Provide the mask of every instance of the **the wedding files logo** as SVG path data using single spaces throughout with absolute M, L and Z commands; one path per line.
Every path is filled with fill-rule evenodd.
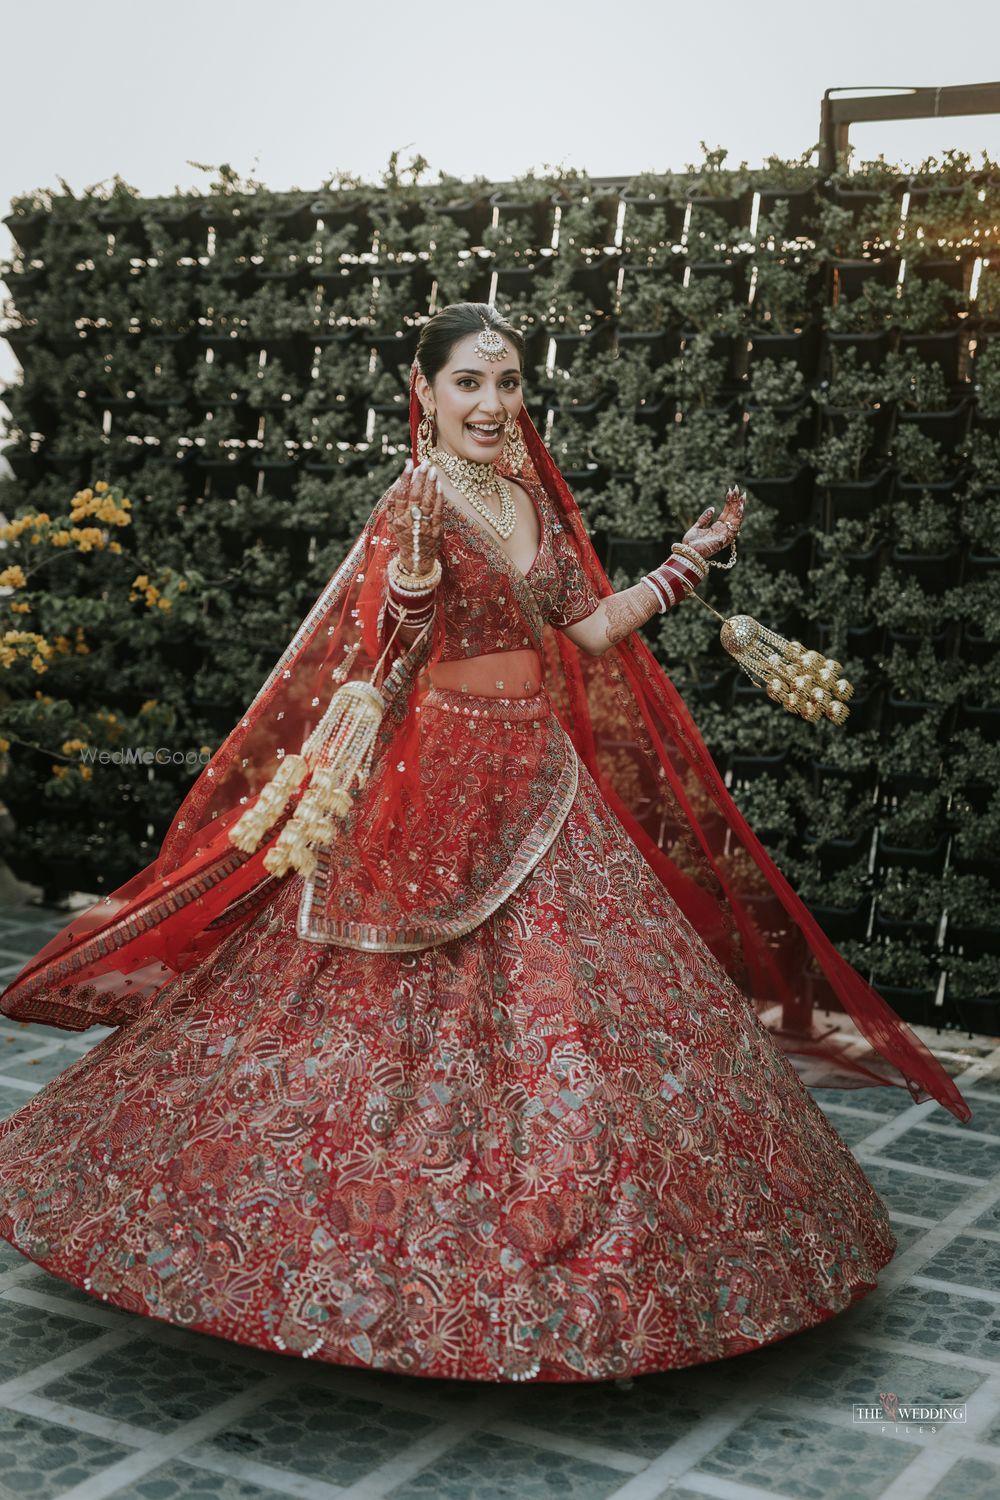
M 884 1431 L 890 1422 L 895 1426 L 917 1427 L 921 1431 L 936 1431 L 938 1425 L 948 1422 L 965 1422 L 967 1418 L 966 1402 L 946 1402 L 914 1401 L 908 1404 L 901 1403 L 898 1396 L 891 1392 L 879 1392 L 879 1404 L 868 1404 L 857 1402 L 853 1403 L 853 1422 L 880 1425 Z
M 153 748 L 137 746 L 127 746 L 113 750 L 85 747 L 80 749 L 79 758 L 85 764 L 138 766 L 190 765 L 206 764 L 212 759 L 212 752 L 206 747 L 185 750 L 162 746 Z

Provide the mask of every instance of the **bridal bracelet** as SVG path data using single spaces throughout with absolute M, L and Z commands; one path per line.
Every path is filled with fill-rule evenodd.
M 437 587 L 443 575 L 440 559 L 436 558 L 429 572 L 421 574 L 404 570 L 396 553 L 390 558 L 387 571 L 388 579 L 386 606 L 388 613 L 400 623 L 419 629 L 427 625 L 434 615 Z M 413 504 L 409 512 L 413 522 L 413 567 L 419 566 L 419 530 L 422 513 L 419 506 Z
M 648 586 L 656 598 L 659 612 L 663 613 L 693 591 L 696 585 L 707 576 L 709 564 L 693 547 L 683 542 L 679 542 L 672 545 L 672 556 L 640 580 Z

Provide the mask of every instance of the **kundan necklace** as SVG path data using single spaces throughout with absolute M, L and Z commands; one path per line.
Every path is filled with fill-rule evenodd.
M 517 519 L 516 509 L 508 491 L 501 481 L 495 464 L 491 461 L 481 462 L 472 461 L 446 451 L 435 445 L 430 451 L 430 458 L 448 477 L 456 488 L 505 540 L 512 535 Z M 487 495 L 496 495 L 500 501 L 500 516 L 485 502 Z

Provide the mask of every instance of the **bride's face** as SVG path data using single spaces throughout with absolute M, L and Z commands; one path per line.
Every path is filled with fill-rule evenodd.
M 432 388 L 421 374 L 415 387 L 424 409 L 432 413 L 437 427 L 437 447 L 479 463 L 495 461 L 500 457 L 504 439 L 504 425 L 507 420 L 515 420 L 523 404 L 520 364 L 516 350 L 508 341 L 510 353 L 495 361 L 484 359 L 474 351 L 478 334 L 470 333 L 455 344 L 449 363 L 438 373 Z M 498 424 L 495 433 L 478 436 L 469 424 L 492 424 Z

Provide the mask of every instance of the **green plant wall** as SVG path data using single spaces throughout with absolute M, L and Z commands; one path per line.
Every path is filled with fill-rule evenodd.
M 1000 170 L 951 152 L 908 173 L 880 159 L 821 182 L 804 158 L 729 171 L 721 151 L 686 171 L 599 181 L 574 171 L 500 184 L 426 176 L 421 157 L 403 171 L 395 154 L 379 185 L 342 175 L 313 194 L 276 194 L 221 167 L 207 194 L 145 199 L 118 178 L 106 193 L 39 193 L 13 201 L 5 329 L 24 375 L 5 389 L 13 476 L 0 481 L 0 746 L 7 828 L 0 848 L 17 873 L 43 882 L 48 894 L 111 888 L 152 857 L 183 789 L 252 695 L 407 453 L 407 374 L 423 319 L 448 300 L 491 300 L 525 332 L 530 412 L 574 491 L 615 588 L 630 586 L 737 476 L 751 494 L 735 569 L 713 571 L 703 592 L 722 613 L 746 612 L 837 657 L 857 688 L 847 725 L 807 724 L 772 705 L 723 652 L 709 611 L 681 607 L 644 627 L 650 645 L 690 703 L 706 741 L 750 821 L 843 952 L 910 1018 L 954 1025 L 1000 992 L 1000 259 Z M 175 758 L 156 765 L 80 764 L 79 747 L 164 746 Z M 92 544 L 54 539 L 83 525 L 99 499 L 128 502 L 126 523 L 96 525 Z

